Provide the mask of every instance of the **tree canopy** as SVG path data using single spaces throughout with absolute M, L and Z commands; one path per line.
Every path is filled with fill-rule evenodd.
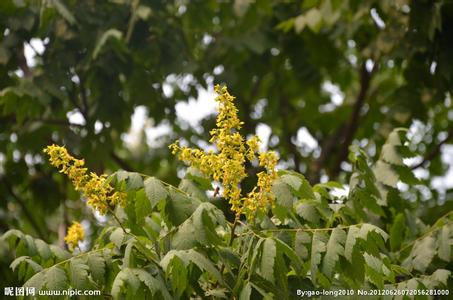
M 411 221 L 408 212 L 427 227 L 433 225 L 453 209 L 450 186 L 438 188 L 432 181 L 447 174 L 448 166 L 442 156 L 453 140 L 453 114 L 451 97 L 453 82 L 453 4 L 447 1 L 359 1 L 355 0 L 255 1 L 166 1 L 144 0 L 80 1 L 70 0 L 2 0 L 0 6 L 0 230 L 19 229 L 48 243 L 64 243 L 65 231 L 73 219 L 86 219 L 99 234 L 98 218 L 79 201 L 80 196 L 69 181 L 50 167 L 42 151 L 49 144 L 63 144 L 76 156 L 85 158 L 87 166 L 96 173 L 112 173 L 118 170 L 148 174 L 174 185 L 179 183 L 184 165 L 175 159 L 168 147 L 176 138 L 191 146 L 207 146 L 215 121 L 215 114 L 207 116 L 198 124 L 190 124 L 179 117 L 176 106 L 199 97 L 203 90 L 212 90 L 214 84 L 226 84 L 236 99 L 239 117 L 245 124 L 240 130 L 243 136 L 253 136 L 261 126 L 271 131 L 264 144 L 280 156 L 279 168 L 302 173 L 308 181 L 289 172 L 277 188 L 279 201 L 292 201 L 292 196 L 281 196 L 290 192 L 300 198 L 305 186 L 321 184 L 314 192 L 322 194 L 328 181 L 337 181 L 336 187 L 349 189 L 349 199 L 355 198 L 355 214 L 364 206 L 383 218 L 375 225 L 387 232 Z M 309 238 L 312 247 L 339 244 L 346 249 L 350 230 L 374 231 L 374 229 L 337 229 L 329 236 L 313 234 L 298 236 L 298 254 L 308 251 L 304 243 Z M 125 136 L 131 129 L 131 117 L 138 107 L 145 109 L 147 128 L 166 127 L 165 134 L 151 140 L 145 129 L 139 131 L 137 144 L 128 143 Z M 329 227 L 329 217 L 315 213 L 314 204 L 303 202 L 294 208 L 300 221 Z M 369 162 L 373 162 L 376 180 L 392 189 L 373 206 L 364 199 L 377 192 L 369 180 Z M 277 240 L 262 236 L 255 248 L 267 253 L 278 250 L 280 260 L 286 248 Z M 322 260 L 322 276 L 332 275 L 338 256 L 347 251 L 333 247 L 328 259 Z M 396 235 L 416 237 L 424 231 L 413 223 L 410 234 L 397 232 L 389 242 L 394 252 L 402 246 Z M 0 255 L 0 278 L 11 278 L 9 284 L 17 283 L 9 274 L 10 255 Z M 189 258 L 172 251 L 181 261 L 167 259 L 175 269 Z M 199 216 L 209 215 L 217 223 L 211 207 L 201 206 Z M 412 259 L 432 243 L 422 239 Z M 401 200 L 398 205 L 382 208 L 388 197 Z M 257 182 L 253 177 L 244 181 L 245 190 L 250 190 Z M 264 261 L 259 274 L 271 281 L 273 274 L 267 273 Z M 260 168 L 250 163 L 248 173 L 258 173 Z M 142 279 L 143 273 L 132 270 L 132 275 Z M 355 215 L 352 219 L 362 221 L 369 217 Z M 276 214 L 284 221 L 286 214 L 277 210 Z M 356 253 L 350 248 L 345 260 Z M 389 163 L 397 170 L 389 175 Z M 10 253 L 1 244 L 0 253 Z M 228 219 L 229 208 L 221 207 Z M 320 256 L 315 261 L 313 268 L 321 262 Z M 408 134 L 397 128 L 410 128 Z M 392 147 L 402 151 L 396 156 Z M 79 116 L 79 122 L 74 122 L 73 115 Z M 355 188 L 358 179 L 363 186 Z M 418 265 L 417 270 L 428 268 Z

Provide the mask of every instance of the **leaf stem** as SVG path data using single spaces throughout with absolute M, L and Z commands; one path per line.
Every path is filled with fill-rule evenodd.
M 345 225 L 340 225 L 336 227 L 322 228 L 293 228 L 273 229 L 263 229 L 259 231 L 264 232 L 291 232 L 306 231 L 310 232 L 325 231 L 332 231 L 336 229 L 337 228 L 341 229 L 345 229 L 354 226 L 359 226 L 364 224 L 362 223 L 357 223 L 359 224 Z M 241 236 L 251 234 L 251 233 L 256 234 L 254 230 L 250 229 L 250 231 L 240 234 Z M 239 221 L 242 225 L 250 228 L 251 227 L 250 226 L 240 221 Z
M 453 221 L 449 222 L 448 222 L 442 226 L 432 228 L 419 237 L 414 240 L 413 240 L 405 246 L 398 250 L 396 253 L 400 253 L 407 249 L 408 248 L 414 245 L 416 242 L 421 240 L 432 234 L 432 233 L 441 229 L 445 226 L 449 225 L 453 225 Z M 451 213 L 453 212 L 453 211 L 449 213 L 446 216 Z
M 184 194 L 185 195 L 191 197 L 188 193 L 178 188 L 173 185 L 162 180 L 158 178 L 154 177 L 154 179 L 155 178 L 163 184 L 169 187 L 171 187 L 175 189 L 177 191 Z M 145 178 L 149 178 L 154 176 L 152 176 L 142 173 L 138 172 L 133 172 Z
M 122 223 L 116 215 L 114 211 L 110 208 L 109 210 L 125 234 L 128 235 L 132 236 L 139 245 L 144 249 L 148 249 L 138 238 L 135 234 L 132 233 L 130 229 L 128 230 L 124 227 Z M 148 258 L 158 267 L 161 268 L 160 263 L 153 258 L 151 257 Z M 154 246 L 155 245 L 151 246 L 154 247 Z
M 234 240 L 237 235 L 235 234 L 235 230 L 237 226 L 238 222 L 239 221 L 237 217 L 236 217 L 234 222 L 231 227 L 231 234 L 230 239 L 228 244 L 230 248 L 233 244 Z

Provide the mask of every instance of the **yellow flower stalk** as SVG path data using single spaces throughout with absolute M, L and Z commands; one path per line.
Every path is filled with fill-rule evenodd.
M 216 145 L 217 149 L 217 154 L 212 151 L 206 153 L 202 150 L 185 147 L 180 147 L 178 141 L 169 146 L 173 154 L 178 154 L 178 158 L 186 163 L 199 169 L 200 171 L 216 180 L 221 182 L 224 189 L 223 196 L 231 204 L 231 208 L 236 214 L 237 219 L 241 214 L 245 214 L 248 219 L 253 219 L 257 210 L 264 210 L 273 203 L 274 198 L 271 189 L 272 183 L 277 175 L 275 168 L 278 160 L 275 152 L 270 151 L 259 154 L 259 164 L 267 170 L 258 174 L 258 180 L 257 187 L 245 197 L 242 197 L 242 192 L 240 184 L 247 175 L 245 168 L 245 164 L 247 160 L 251 162 L 256 159 L 256 154 L 259 148 L 260 142 L 258 137 L 254 136 L 246 141 L 239 132 L 243 123 L 238 118 L 233 96 L 229 94 L 227 88 L 216 85 L 215 90 L 218 95 L 215 100 L 218 102 L 218 115 L 216 121 L 216 128 L 210 131 L 211 137 L 210 142 Z
M 88 173 L 88 169 L 84 167 L 84 160 L 77 159 L 70 155 L 65 147 L 54 145 L 50 145 L 44 149 L 44 152 L 49 155 L 49 160 L 52 165 L 59 169 L 60 173 L 66 174 L 73 184 L 76 191 L 80 191 L 87 199 L 87 203 L 102 215 L 106 214 L 109 208 L 114 208 L 116 204 L 125 205 L 126 194 L 123 192 L 116 192 L 107 182 L 107 175 L 98 175 L 94 172 Z
M 79 242 L 84 240 L 84 230 L 80 223 L 74 221 L 72 225 L 68 228 L 68 230 L 67 234 L 65 238 L 65 241 L 69 247 L 70 250 L 72 250 L 77 246 Z

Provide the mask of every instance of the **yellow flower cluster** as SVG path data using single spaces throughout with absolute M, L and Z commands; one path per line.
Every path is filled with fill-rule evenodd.
M 113 188 L 108 184 L 106 175 L 100 175 L 100 176 L 93 172 L 88 173 L 88 169 L 84 167 L 85 161 L 74 158 L 70 155 L 65 147 L 56 145 L 52 145 L 45 148 L 44 152 L 48 154 L 50 163 L 57 168 L 58 168 L 61 173 L 66 174 L 73 184 L 76 191 L 80 191 L 87 199 L 87 204 L 91 206 L 103 216 L 108 210 L 118 204 L 125 205 L 126 195 L 124 192 L 115 192 Z
M 74 223 L 68 228 L 67 236 L 66 234 L 65 241 L 71 250 L 72 250 L 78 245 L 79 241 L 83 241 L 84 239 L 84 230 L 80 223 L 76 222 L 72 222 Z
M 210 176 L 215 180 L 221 182 L 224 189 L 223 193 L 223 197 L 227 199 L 231 205 L 231 209 L 236 213 L 236 218 L 245 213 L 247 218 L 252 220 L 257 210 L 265 210 L 273 201 L 273 196 L 271 190 L 272 182 L 277 177 L 275 167 L 277 163 L 277 155 L 273 152 L 267 152 L 259 154 L 259 160 L 260 166 L 264 167 L 267 171 L 258 173 L 258 180 L 257 187 L 243 198 L 240 184 L 247 175 L 245 168 L 246 160 L 253 161 L 256 157 L 259 147 L 260 142 L 258 137 L 254 136 L 246 141 L 239 132 L 243 123 L 239 120 L 234 102 L 234 97 L 230 95 L 226 87 L 221 87 L 217 84 L 214 89 L 218 95 L 216 99 L 218 103 L 218 115 L 216 121 L 216 128 L 210 131 L 211 137 L 210 142 L 216 145 L 218 152 L 211 151 L 207 153 L 201 150 L 184 147 L 180 147 L 178 141 L 169 146 L 173 154 L 178 154 L 178 158 L 188 164 L 197 168 L 206 175 Z

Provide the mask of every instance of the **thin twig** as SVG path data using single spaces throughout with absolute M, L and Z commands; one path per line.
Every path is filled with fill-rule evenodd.
M 129 234 L 130 230 L 129 231 L 129 232 L 126 230 L 122 223 L 116 215 L 112 209 L 109 209 L 112 215 L 121 228 L 125 234 Z
M 128 26 L 126 34 L 125 39 L 126 44 L 128 44 L 131 38 L 136 23 L 138 19 L 138 16 L 136 10 L 140 2 L 140 0 L 133 0 L 131 4 L 131 16 L 129 20 Z
M 421 162 L 411 167 L 412 170 L 416 169 L 423 166 L 428 162 L 434 159 L 441 151 L 442 146 L 448 142 L 452 139 L 453 139 L 453 128 L 451 128 L 448 132 L 446 138 L 441 141 L 430 150 L 432 151 L 427 152 Z

